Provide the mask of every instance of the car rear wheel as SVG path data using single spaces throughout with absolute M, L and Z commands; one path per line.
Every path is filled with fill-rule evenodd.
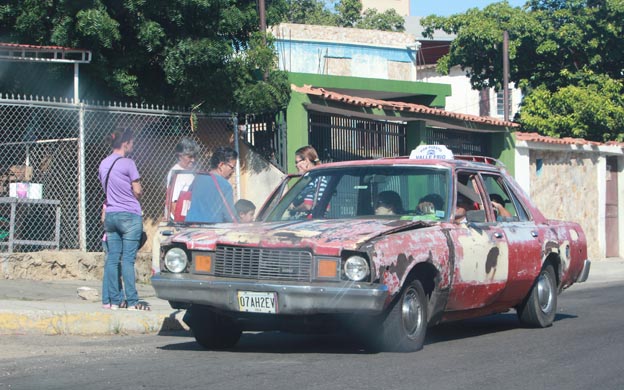
M 202 346 L 207 349 L 215 350 L 226 349 L 234 346 L 240 339 L 242 332 L 235 322 L 230 318 L 222 315 L 209 308 L 201 306 L 194 305 L 188 309 L 185 320 L 191 329 L 196 341 Z
M 531 327 L 545 328 L 551 326 L 555 318 L 557 306 L 557 286 L 555 272 L 553 266 L 549 264 L 542 269 L 529 294 L 525 300 L 518 309 L 518 316 L 522 324 Z
M 380 323 L 378 338 L 378 349 L 385 351 L 404 352 L 419 351 L 423 346 L 427 328 L 427 298 L 421 283 L 419 280 L 412 280 L 402 291 L 399 298 L 391 309 Z

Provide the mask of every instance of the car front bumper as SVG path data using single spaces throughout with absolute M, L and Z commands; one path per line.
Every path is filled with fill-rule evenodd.
M 238 291 L 269 292 L 277 292 L 278 314 L 295 315 L 345 313 L 378 314 L 384 309 L 388 296 L 388 290 L 385 285 L 350 282 L 301 282 L 261 281 L 240 279 L 222 278 L 207 275 L 158 273 L 152 277 L 152 283 L 158 298 L 174 302 L 180 302 L 205 305 L 232 312 L 238 312 L 239 308 L 237 295 Z

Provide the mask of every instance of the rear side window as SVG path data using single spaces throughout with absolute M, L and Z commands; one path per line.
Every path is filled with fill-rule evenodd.
M 495 211 L 496 217 L 498 221 L 524 221 L 528 220 L 527 215 L 517 198 L 505 183 L 504 179 L 500 175 L 486 174 L 482 174 L 483 181 L 491 202 L 502 205 L 504 209 L 507 213 L 501 214 Z

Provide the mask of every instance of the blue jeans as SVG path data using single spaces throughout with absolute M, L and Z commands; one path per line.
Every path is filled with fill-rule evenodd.
M 108 287 L 108 279 L 104 276 L 102 285 L 102 304 L 111 304 L 110 294 L 110 290 Z M 105 260 L 108 253 L 108 243 L 104 238 L 102 241 L 102 246 L 103 252 L 105 256 Z M 121 279 L 119 278 L 118 282 L 118 287 L 121 292 L 122 286 Z M 104 275 L 106 274 L 106 268 L 104 268 Z M 123 293 L 122 295 L 122 301 L 123 299 Z M 120 266 L 119 269 L 120 271 Z
M 107 289 L 109 298 L 111 304 L 119 305 L 123 298 L 123 294 L 120 290 L 119 285 L 119 266 L 121 263 L 121 273 L 123 281 L 123 286 L 128 306 L 133 306 L 137 304 L 139 300 L 135 282 L 135 262 L 142 231 L 142 217 L 133 213 L 123 212 L 111 212 L 105 214 L 105 221 L 104 225 L 107 236 L 108 251 L 106 258 L 103 280 L 103 288 Z

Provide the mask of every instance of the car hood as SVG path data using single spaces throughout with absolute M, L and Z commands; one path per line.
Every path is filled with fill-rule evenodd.
M 321 255 L 338 256 L 343 249 L 356 250 L 364 243 L 376 237 L 397 231 L 431 225 L 431 222 L 374 219 L 316 220 L 269 222 L 242 224 L 219 224 L 201 228 L 186 228 L 170 238 L 172 242 L 185 244 L 188 249 L 207 250 L 214 250 L 217 245 L 254 246 L 261 246 L 267 248 L 310 248 L 316 254 Z

